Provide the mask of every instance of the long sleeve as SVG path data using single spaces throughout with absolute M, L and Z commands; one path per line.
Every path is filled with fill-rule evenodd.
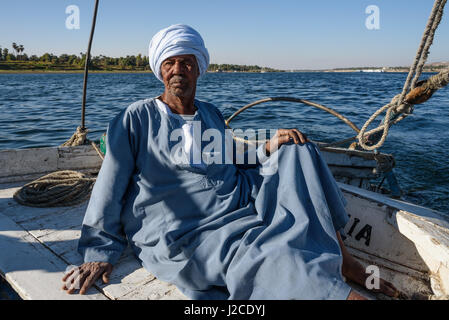
M 137 129 L 133 124 L 130 112 L 124 110 L 110 122 L 107 132 L 107 148 L 105 158 L 97 178 L 83 222 L 81 235 L 78 245 L 78 250 L 83 257 L 85 262 L 99 261 L 103 262 L 116 263 L 127 244 L 120 217 L 130 179 L 134 171 L 136 153 L 137 135 L 132 133 Z
M 256 146 L 250 144 L 246 145 L 246 143 L 241 139 L 237 139 L 233 133 L 225 137 L 231 141 L 226 141 L 226 146 L 232 148 L 232 163 L 240 169 L 245 169 L 256 168 L 265 161 L 266 161 L 267 157 L 264 152 L 265 147 L 265 143 L 259 144 Z M 222 114 L 217 107 L 211 107 L 215 112 L 221 121 L 225 131 L 230 129 L 225 126 L 226 122 Z
M 245 147 L 243 146 L 244 142 L 234 140 L 233 141 L 234 147 L 233 145 L 234 152 L 233 162 L 238 168 L 243 169 L 249 169 L 258 167 L 262 162 L 266 161 L 267 157 L 264 152 L 265 146 L 265 142 L 257 146 L 249 145 Z

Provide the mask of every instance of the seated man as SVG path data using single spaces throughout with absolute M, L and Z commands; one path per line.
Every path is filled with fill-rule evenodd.
M 149 50 L 150 64 L 155 76 L 164 83 L 165 89 L 161 96 L 134 103 L 113 119 L 108 127 L 106 156 L 98 176 L 83 223 L 79 249 L 85 262 L 79 269 L 79 275 L 68 273 L 63 279 L 66 283 L 63 288 L 70 293 L 76 292 L 72 283 L 80 283 L 82 295 L 101 275 L 106 283 L 113 267 L 128 243 L 145 268 L 161 280 L 172 283 L 191 299 L 364 299 L 344 282 L 342 275 L 364 285 L 364 269 L 346 252 L 338 232 L 349 220 L 344 208 L 345 201 L 317 147 L 296 129 L 281 129 L 268 141 L 257 149 L 257 162 L 253 165 L 240 165 L 227 161 L 205 161 L 203 141 L 197 137 L 212 129 L 219 133 L 225 145 L 226 127 L 223 116 L 214 105 L 195 99 L 197 80 L 207 69 L 210 58 L 200 35 L 187 25 L 174 25 L 160 31 L 152 39 Z M 392 296 L 397 292 L 391 284 L 381 280 L 380 290 Z M 191 154 L 204 153 L 198 162 L 192 161 Z M 175 132 L 182 133 L 181 144 L 175 137 Z M 189 161 L 179 161 L 184 155 Z M 218 160 L 225 154 L 218 152 Z M 274 170 L 262 172 L 268 167 Z

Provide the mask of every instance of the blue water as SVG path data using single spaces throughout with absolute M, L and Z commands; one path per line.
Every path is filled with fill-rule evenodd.
M 272 96 L 288 96 L 301 98 L 319 103 L 334 109 L 351 120 L 360 128 L 373 112 L 388 102 L 401 90 L 406 77 L 405 73 L 268 73 L 261 74 L 230 73 L 205 74 L 198 83 L 197 98 L 215 103 L 227 118 L 240 107 L 259 99 Z M 0 149 L 25 148 L 60 145 L 68 139 L 80 124 L 83 74 L 1 74 L 0 79 Z M 449 137 L 449 87 L 434 94 L 431 100 L 422 105 L 416 106 L 414 114 L 392 128 L 385 144 L 380 151 L 394 154 L 396 161 L 395 173 L 408 200 L 449 214 L 449 158 L 447 152 Z M 163 85 L 150 74 L 90 74 L 89 79 L 86 118 L 86 125 L 90 131 L 88 138 L 96 141 L 106 129 L 109 121 L 114 115 L 134 101 L 158 95 L 163 91 Z M 320 110 L 301 104 L 279 102 L 262 104 L 246 111 L 230 123 L 233 128 L 287 128 L 296 127 L 305 132 L 311 140 L 331 142 L 354 135 L 352 129 L 336 118 Z

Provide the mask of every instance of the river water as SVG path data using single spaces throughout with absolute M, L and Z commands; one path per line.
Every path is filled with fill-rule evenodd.
M 360 128 L 373 112 L 390 101 L 393 96 L 401 92 L 407 73 L 208 73 L 199 80 L 196 98 L 213 103 L 220 109 L 226 118 L 246 104 L 265 97 L 288 96 L 309 100 L 332 108 L 348 118 Z M 5 149 L 56 146 L 66 141 L 80 124 L 83 74 L 0 74 L 0 150 Z M 447 152 L 449 137 L 449 87 L 435 93 L 431 100 L 415 107 L 414 114 L 392 128 L 386 142 L 380 151 L 394 154 L 396 161 L 395 172 L 406 200 L 449 214 L 449 157 Z M 137 100 L 159 95 L 163 90 L 163 85 L 151 74 L 135 74 L 89 74 L 86 120 L 90 140 L 97 140 L 106 129 L 109 121 L 121 110 Z M 281 102 L 272 102 L 259 105 L 244 112 L 231 122 L 231 127 L 238 128 L 270 129 L 295 127 L 306 133 L 311 140 L 330 142 L 353 136 L 355 131 L 331 115 L 320 110 L 301 104 Z

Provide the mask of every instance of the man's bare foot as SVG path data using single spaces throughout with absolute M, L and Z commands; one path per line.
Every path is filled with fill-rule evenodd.
M 366 272 L 364 267 L 349 253 L 344 245 L 339 232 L 337 235 L 342 251 L 343 259 L 342 272 L 343 276 L 352 281 L 364 287 L 366 287 L 365 283 L 368 276 L 369 276 Z M 372 289 L 371 291 L 378 293 L 382 293 L 388 296 L 397 298 L 401 294 L 391 283 L 383 279 L 379 279 L 379 289 Z

